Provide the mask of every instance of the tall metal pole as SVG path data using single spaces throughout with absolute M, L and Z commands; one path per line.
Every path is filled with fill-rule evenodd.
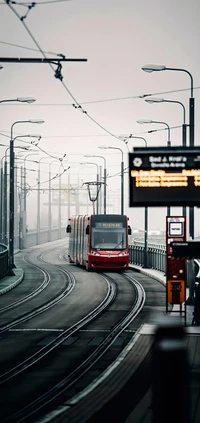
M 23 204 L 23 248 L 26 248 L 27 246 L 27 219 L 26 212 L 27 214 L 26 205 L 26 198 L 27 194 L 26 185 L 26 168 L 24 164 L 24 176 L 23 174 L 24 182 L 24 186 L 23 193 L 24 191 Z
M 123 156 L 123 152 L 120 148 L 122 155 L 121 170 L 121 215 L 125 214 L 124 213 L 124 165 Z
M 7 160 L 5 160 L 4 163 L 4 209 L 3 213 L 4 219 L 4 242 L 7 246 L 8 245 L 7 230 L 7 218 L 8 220 L 7 213 Z
M 102 214 L 103 207 L 102 202 L 103 201 L 102 192 L 102 191 L 100 187 L 99 196 L 99 214 Z M 102 167 L 100 164 L 99 169 L 99 176 L 101 182 L 102 180 Z
M 70 204 L 71 200 L 70 185 L 70 172 L 68 172 L 68 218 L 72 217 L 71 216 L 71 209 Z
M 107 191 L 106 193 L 107 189 L 107 170 L 105 165 L 104 167 L 104 214 L 106 214 L 106 209 L 107 205 L 106 203 L 106 199 Z
M 97 198 L 96 205 L 97 203 L 96 208 L 97 214 L 99 214 L 99 196 L 97 196 Z M 99 177 L 98 166 L 97 168 L 97 191 L 99 187 Z
M 61 173 L 60 171 L 59 180 L 59 197 L 58 212 L 58 235 L 60 239 L 61 237 L 61 185 L 62 187 L 61 180 Z
M 14 180 L 14 203 L 15 207 L 14 220 L 14 244 L 13 248 L 16 249 L 14 248 L 18 249 L 19 247 L 19 200 L 17 183 L 18 175 L 18 167 L 16 166 L 14 166 L 14 175 L 15 173 Z M 15 162 L 15 152 L 14 154 L 14 164 Z
M 40 244 L 40 162 L 39 160 L 38 167 L 38 175 L 37 192 L 37 244 Z
M 15 181 L 14 172 L 14 148 L 13 129 L 15 124 L 20 123 L 43 123 L 43 121 L 29 120 L 24 120 L 22 121 L 18 121 L 14 122 L 11 126 L 11 133 L 10 146 L 9 151 L 10 149 L 10 184 L 9 182 L 10 188 L 10 200 L 9 229 L 9 275 L 14 275 L 14 272 L 11 270 L 16 267 L 14 263 L 14 220 L 15 207 L 14 179 Z
M 104 214 L 106 214 L 106 198 L 107 192 L 106 194 L 107 188 L 106 190 L 107 185 L 106 181 L 107 173 L 106 164 L 106 160 L 104 156 L 98 155 L 85 155 L 85 157 L 99 157 L 103 159 L 104 161 Z M 103 147 L 98 147 L 101 148 Z M 100 191 L 101 193 L 101 190 Z
M 145 211 L 144 218 L 145 222 L 144 223 L 145 230 L 144 235 L 144 267 L 147 268 L 148 268 L 148 207 L 145 207 Z
M 191 97 L 189 100 L 189 129 L 190 127 L 189 133 L 190 147 L 193 147 L 194 145 L 194 109 L 195 107 L 194 98 L 192 97 L 193 93 L 193 86 L 192 84 Z M 189 210 L 189 230 L 191 238 L 194 239 L 194 207 L 190 207 Z
M 19 199 L 19 248 L 20 250 L 23 249 L 23 217 L 22 206 L 22 202 L 23 182 L 23 169 L 21 165 L 20 174 L 20 182 Z
M 121 151 L 122 156 L 121 167 L 121 213 L 123 216 L 124 210 L 124 165 L 123 154 L 123 150 L 121 148 L 117 147 L 105 146 L 107 147 L 98 147 L 101 149 L 113 149 Z M 105 202 L 106 200 L 106 166 L 104 170 L 104 174 L 105 192 Z M 104 214 L 106 212 L 105 208 L 104 210 Z M 104 203 L 105 205 L 106 208 L 106 203 Z
M 14 150 L 13 131 L 13 127 L 15 123 L 11 125 L 11 130 L 10 151 L 10 206 L 9 227 L 9 274 L 14 276 L 14 272 L 11 270 L 15 267 L 14 260 Z
M 49 206 L 48 221 L 48 241 L 51 242 L 51 163 L 49 166 L 49 203 L 48 208 Z
M 1 166 L 0 177 L 0 196 L 1 200 L 0 207 L 0 232 L 1 240 L 2 242 L 3 226 L 2 222 L 3 216 L 3 170 Z

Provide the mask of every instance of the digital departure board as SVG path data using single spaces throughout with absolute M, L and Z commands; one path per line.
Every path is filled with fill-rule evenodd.
M 200 147 L 170 147 L 158 148 L 155 147 L 151 148 L 135 148 L 133 153 L 129 153 L 129 203 L 130 207 L 150 206 L 154 207 L 161 206 L 200 206 Z

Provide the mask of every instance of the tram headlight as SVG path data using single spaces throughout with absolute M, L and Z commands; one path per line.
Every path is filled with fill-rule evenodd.
M 128 251 L 123 251 L 119 253 L 119 256 L 123 256 L 128 254 Z
M 92 249 L 91 254 L 98 256 L 100 256 L 100 253 L 96 252 L 98 251 L 93 251 Z

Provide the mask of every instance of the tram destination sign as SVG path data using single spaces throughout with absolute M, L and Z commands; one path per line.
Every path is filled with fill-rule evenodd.
M 129 206 L 133 207 L 148 206 L 146 207 L 181 206 L 200 206 L 200 147 L 174 147 L 150 148 L 136 148 L 133 153 L 129 153 Z

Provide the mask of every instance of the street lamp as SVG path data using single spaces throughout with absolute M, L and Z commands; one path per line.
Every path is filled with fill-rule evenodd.
M 151 104 L 156 103 L 164 103 L 162 102 L 169 103 L 176 103 L 181 105 L 183 109 L 183 116 L 182 133 L 182 143 L 183 147 L 185 147 L 187 143 L 186 140 L 186 126 L 187 126 L 185 122 L 186 118 L 186 110 L 184 105 L 182 102 L 173 100 L 166 100 L 163 98 L 155 98 L 151 97 L 144 100 L 146 101 L 146 102 Z M 183 207 L 183 216 L 186 216 L 186 207 Z
M 97 208 L 96 213 L 99 214 L 99 207 L 98 196 L 101 185 L 101 183 L 99 181 L 99 167 L 97 163 L 93 162 L 81 162 L 78 164 L 83 165 L 95 165 L 97 168 L 97 180 L 96 185 L 97 189 L 96 200 L 95 200 L 97 204 Z M 93 202 L 93 213 L 94 211 L 94 200 Z
M 188 70 L 180 68 L 173 68 L 167 67 L 164 65 L 156 65 L 151 64 L 147 65 L 144 65 L 141 69 L 147 72 L 150 72 L 168 70 L 184 72 L 188 74 L 190 78 L 191 82 L 191 96 L 189 100 L 190 124 L 189 122 L 190 132 L 190 146 L 194 146 L 194 115 L 195 115 L 194 111 L 195 103 L 194 105 L 193 88 L 193 78 L 191 74 Z
M 19 141 L 24 142 L 22 143 L 33 144 L 37 141 L 32 141 L 30 142 L 22 140 L 21 139 L 22 138 L 36 138 L 38 142 L 41 138 L 41 135 L 37 134 L 28 134 L 26 135 L 19 135 L 14 138 L 14 142 L 17 139 L 19 139 Z
M 40 222 L 41 224 L 40 217 L 40 164 L 42 160 L 46 159 L 50 159 L 50 157 L 42 156 L 38 161 L 38 172 L 37 189 L 37 244 L 40 244 Z M 49 222 L 49 218 L 48 216 L 48 220 Z
M 99 157 L 103 159 L 104 161 L 104 214 L 106 214 L 106 185 L 107 171 L 106 160 L 104 156 L 96 155 L 84 155 L 84 157 Z
M 163 102 L 167 103 L 171 103 L 180 104 L 182 106 L 183 110 L 183 116 L 182 133 L 182 145 L 185 146 L 186 146 L 186 126 L 187 126 L 185 122 L 186 120 L 186 110 L 184 104 L 182 102 L 174 100 L 167 100 L 163 98 L 154 98 L 152 97 L 145 99 L 145 101 L 150 104 L 157 103 L 163 103 Z
M 24 242 L 23 248 L 26 248 L 26 226 L 27 228 L 26 219 L 26 190 L 26 161 L 28 157 L 34 155 L 38 155 L 39 153 L 37 152 L 33 153 L 35 152 L 27 154 L 23 159 L 24 163 L 24 184 L 23 182 L 24 188 L 24 196 L 23 213 L 23 219 L 21 215 L 20 217 L 22 221 L 20 224 L 22 230 L 21 231 L 20 238 L 22 238 L 21 241 L 21 246 L 22 244 L 22 239 Z M 22 224 L 23 221 L 23 226 Z
M 11 129 L 10 150 L 10 207 L 9 228 L 9 267 L 10 275 L 14 274 L 12 270 L 15 267 L 14 262 L 14 147 L 13 130 L 14 126 L 19 123 L 35 123 L 40 124 L 44 123 L 44 120 L 40 120 L 32 119 L 30 120 L 24 120 L 16 121 L 11 125 Z
M 165 122 L 160 121 L 146 120 L 138 120 L 137 123 L 142 124 L 151 123 L 149 124 L 156 123 L 163 124 L 167 126 L 168 131 L 168 135 L 167 146 L 171 147 L 170 134 L 170 129 L 169 125 Z M 167 207 L 167 216 L 170 216 L 170 207 Z M 153 131 L 148 131 L 148 133 L 155 132 Z
M 51 180 L 58 176 L 58 172 L 52 179 L 51 176 L 51 165 L 55 162 L 57 162 L 57 165 L 59 160 L 59 166 L 60 164 L 60 163 L 59 159 L 60 158 L 52 160 L 49 164 L 49 205 L 48 222 L 48 230 L 49 236 L 48 241 L 51 242 L 51 229 L 52 223 L 51 206 L 52 199 L 51 192 Z M 61 200 L 60 196 L 61 190 L 61 186 L 59 181 L 59 188 L 60 188 L 59 195 L 59 199 Z M 61 181 L 61 177 L 60 176 L 59 180 L 60 182 Z M 59 234 L 60 232 L 60 224 L 59 226 Z M 60 204 L 60 201 L 59 202 Z M 60 212 L 59 213 L 60 215 Z
M 122 156 L 121 167 L 121 215 L 125 214 L 124 213 L 124 165 L 123 154 L 123 150 L 121 148 L 108 146 L 101 146 L 98 148 L 103 149 L 115 149 L 121 151 Z
M 145 138 L 143 137 L 137 136 L 133 136 L 131 133 L 128 138 L 141 139 L 144 141 L 145 145 L 146 148 L 147 146 L 147 142 Z
M 144 223 L 144 268 L 148 268 L 148 208 L 149 207 L 145 206 Z M 138 138 L 144 140 L 145 144 L 146 149 L 147 147 L 147 143 L 146 139 L 142 137 L 136 137 L 131 135 L 133 134 L 130 134 L 129 138 Z
M 168 135 L 167 146 L 171 146 L 170 135 L 170 129 L 169 125 L 165 122 L 161 121 L 157 121 L 151 120 L 141 119 L 143 120 L 138 120 L 137 123 L 142 124 L 155 124 L 153 123 L 158 124 L 156 123 L 161 124 L 162 124 L 166 126 L 168 131 Z M 149 132 L 150 133 L 155 131 L 153 130 L 151 130 L 147 132 Z
M 1 230 L 1 236 L 2 242 L 4 242 L 7 246 L 7 153 L 10 148 L 11 147 L 7 147 L 5 151 L 5 155 L 2 157 L 1 162 L 1 195 L 2 199 L 1 204 L 1 209 L 0 213 L 1 217 L 1 226 L 0 224 Z M 15 149 L 18 148 L 25 150 L 29 150 L 29 147 L 18 146 L 14 146 Z M 3 159 L 5 159 L 4 164 L 3 163 Z M 4 172 L 3 170 L 4 167 Z
M 142 70 L 149 72 L 168 70 L 182 72 L 186 73 L 189 75 L 191 84 L 190 92 L 189 105 L 189 119 L 190 141 L 190 147 L 194 147 L 194 138 L 195 116 L 195 101 L 193 95 L 193 78 L 191 74 L 188 70 L 181 68 L 176 68 L 166 67 L 165 65 L 161 65 L 147 64 L 142 67 Z M 194 239 L 194 208 L 190 206 L 189 211 L 189 232 L 192 239 Z

